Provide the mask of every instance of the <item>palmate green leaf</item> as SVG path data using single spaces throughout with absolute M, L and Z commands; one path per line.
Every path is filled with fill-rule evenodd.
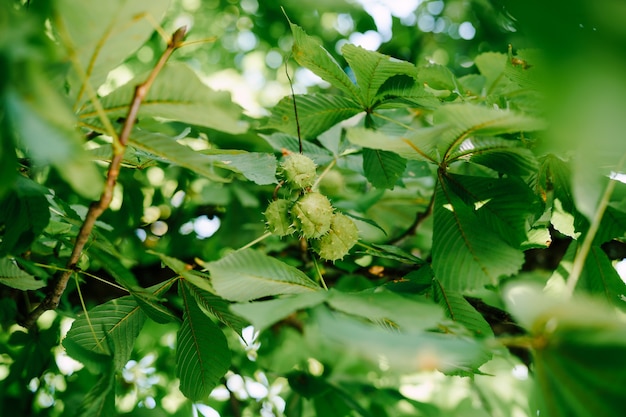
M 376 95 L 376 108 L 380 109 L 385 108 L 391 108 L 413 106 L 422 107 L 432 109 L 436 108 L 440 104 L 439 100 L 434 97 L 432 93 L 427 92 L 423 86 L 412 77 L 407 75 L 395 75 L 384 82 L 380 87 Z
M 406 167 L 406 160 L 395 153 L 391 152 L 366 148 L 363 151 L 363 168 L 366 177 L 375 188 L 394 188 Z
M 293 34 L 294 42 L 292 49 L 294 59 L 301 65 L 310 70 L 323 79 L 335 87 L 341 90 L 354 100 L 359 101 L 361 96 L 360 90 L 347 75 L 332 56 L 324 49 L 320 42 L 305 33 L 305 31 L 299 26 L 289 22 Z M 366 108 L 363 104 L 360 108 Z
M 437 144 L 437 148 L 441 154 L 446 156 L 446 160 L 453 150 L 461 145 L 466 138 L 476 134 L 487 136 L 526 131 L 532 131 L 541 130 L 547 127 L 546 122 L 539 118 L 508 110 L 497 109 L 469 103 L 462 103 L 458 104 L 451 104 L 440 107 L 434 114 L 434 125 L 444 124 L 450 126 L 440 138 Z
M 12 253 L 18 254 L 26 251 L 38 236 L 43 232 L 50 220 L 49 204 L 45 194 L 50 193 L 48 189 L 23 176 L 18 176 L 12 190 L 0 200 L 0 224 L 3 228 L 2 238 L 0 242 L 0 256 Z
M 626 383 L 626 375 L 623 371 L 626 366 L 626 321 L 613 308 L 599 300 L 578 296 L 570 299 L 559 294 L 546 294 L 541 288 L 522 283 L 505 287 L 504 298 L 508 309 L 521 324 L 532 333 L 534 351 L 534 370 L 540 414 L 555 417 L 582 417 L 591 416 L 606 417 L 620 415 L 623 410 L 623 387 Z
M 436 64 L 425 66 L 418 68 L 418 79 L 420 83 L 425 84 L 429 87 L 436 90 L 446 90 L 450 92 L 458 91 L 459 87 L 458 81 L 450 69 L 444 66 Z
M 61 34 L 60 39 L 70 43 L 65 45 L 77 58 L 91 85 L 96 89 L 104 82 L 109 71 L 119 65 L 132 53 L 145 43 L 154 31 L 154 24 L 160 22 L 169 5 L 169 0 L 157 0 L 146 2 L 139 0 L 114 0 L 92 4 L 78 0 L 60 0 L 55 3 L 57 18 L 52 20 L 53 27 Z M 82 87 L 82 80 L 76 73 L 71 76 L 73 94 L 76 98 Z
M 85 364 L 93 372 L 99 372 L 99 367 L 94 362 L 94 355 L 109 357 L 113 362 L 114 369 L 121 369 L 129 360 L 136 338 L 145 322 L 146 316 L 141 310 L 132 296 L 125 296 L 101 304 L 88 311 L 88 319 L 85 313 L 75 320 L 63 343 L 69 355 Z
M 522 176 L 534 173 L 538 167 L 538 162 L 532 151 L 524 147 L 521 142 L 495 137 L 476 137 L 463 141 L 459 147 L 450 154 L 448 161 L 463 160 L 467 158 L 472 162 L 488 167 L 498 172 L 516 176 Z
M 0 259 L 0 283 L 9 287 L 18 289 L 23 291 L 40 289 L 46 285 L 45 282 L 38 280 L 33 276 L 20 269 L 12 258 L 6 257 Z
M 373 130 L 360 127 L 347 128 L 347 139 L 352 143 L 367 148 L 391 151 L 406 159 L 434 162 L 440 159 L 436 146 L 438 140 L 444 132 L 449 128 L 446 124 L 437 126 L 420 129 L 414 132 L 407 133 L 406 136 L 391 135 L 381 130 Z
M 211 275 L 211 282 L 217 294 L 228 300 L 237 301 L 246 301 L 272 295 L 285 294 L 294 294 L 315 291 L 319 291 L 320 287 L 301 271 L 274 258 L 250 249 L 246 249 L 232 253 L 217 261 L 205 264 Z
M 254 326 L 255 330 L 262 331 L 277 322 L 299 310 L 313 307 L 323 302 L 328 296 L 327 292 L 319 291 L 291 295 L 265 301 L 260 301 L 248 303 L 242 303 L 232 304 L 230 308 L 233 312 L 249 321 Z
M 162 118 L 205 127 L 233 134 L 244 133 L 247 129 L 247 124 L 239 119 L 242 113 L 242 109 L 231 101 L 229 93 L 213 90 L 203 83 L 192 69 L 182 63 L 171 63 L 164 66 L 152 85 L 140 107 L 138 117 Z M 142 74 L 126 84 L 100 99 L 106 115 L 110 120 L 126 117 L 136 86 L 146 80 L 148 74 Z M 98 122 L 96 111 L 92 104 L 88 104 L 78 113 L 82 124 L 95 130 L 104 133 Z
M 479 338 L 493 336 L 493 331 L 487 322 L 479 312 L 465 299 L 461 293 L 447 290 L 443 286 L 439 280 L 435 279 L 432 285 L 434 299 L 444 310 L 447 316 L 454 321 L 461 324 Z
M 110 367 L 104 371 L 100 377 L 83 398 L 77 410 L 73 415 L 80 417 L 109 417 L 117 414 L 115 403 L 115 370 Z
M 505 54 L 497 52 L 484 52 L 474 58 L 474 62 L 480 73 L 485 77 L 487 90 L 493 88 L 494 83 L 500 79 L 505 68 L 507 57 Z
M 381 86 L 389 79 L 394 76 L 401 75 L 407 75 L 416 80 L 418 71 L 416 66 L 406 61 L 398 60 L 374 51 L 369 51 L 361 47 L 349 44 L 342 46 L 342 53 L 355 75 L 360 90 L 362 101 L 368 109 L 375 104 L 378 92 Z
M 379 289 L 375 291 L 367 290 L 361 292 L 349 293 L 331 290 L 327 302 L 332 308 L 347 314 L 363 317 L 376 323 L 382 323 L 391 327 L 410 332 L 421 331 L 436 328 L 444 319 L 443 311 L 439 306 L 425 299 L 405 297 L 391 291 Z
M 502 277 L 509 276 L 519 271 L 524 261 L 523 252 L 512 247 L 501 237 L 496 233 L 487 228 L 476 214 L 474 207 L 470 207 L 457 196 L 446 181 L 437 183 L 433 213 L 434 218 L 432 254 L 432 265 L 436 278 L 440 280 L 444 287 L 452 291 L 461 291 L 481 288 L 486 285 L 497 285 Z
M 311 94 L 307 95 L 295 95 L 300 127 L 300 133 L 303 139 L 311 139 L 322 133 L 338 123 L 364 111 L 364 108 L 352 99 L 336 95 L 324 94 Z M 297 137 L 297 128 L 292 96 L 285 96 L 272 110 L 272 115 L 263 128 L 278 130 Z
M 449 174 L 442 178 L 448 187 L 472 209 L 481 223 L 489 228 L 512 246 L 517 248 L 523 242 L 527 240 L 527 217 L 538 207 L 535 196 L 524 182 L 514 177 L 510 178 L 492 178 L 462 175 Z
M 183 308 L 183 323 L 177 334 L 177 363 L 176 374 L 180 381 L 180 390 L 185 396 L 193 401 L 206 400 L 213 389 L 218 384 L 220 379 L 230 368 L 231 354 L 225 337 L 221 330 L 203 313 L 184 281 L 180 281 L 179 290 Z

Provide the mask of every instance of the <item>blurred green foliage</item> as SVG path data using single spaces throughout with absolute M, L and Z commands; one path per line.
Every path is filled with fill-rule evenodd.
M 625 349 L 623 314 L 626 286 L 614 266 L 623 257 L 625 236 L 626 90 L 626 8 L 617 0 L 557 2 L 481 0 L 372 1 L 340 0 L 201 0 L 84 2 L 77 0 L 13 0 L 0 3 L 0 325 L 0 414 L 43 416 L 313 416 L 476 416 L 485 415 L 610 416 L 620 412 Z M 266 231 L 264 213 L 269 202 L 278 197 L 294 202 L 305 191 L 281 187 L 279 161 L 300 148 L 319 167 L 313 187 L 358 226 L 360 242 L 344 259 L 324 263 L 300 236 L 275 237 Z M 19 326 L 64 269 L 91 203 L 101 195 L 112 154 L 110 137 L 121 128 L 135 87 L 156 64 L 172 32 L 187 25 L 188 36 L 159 75 L 138 113 L 110 206 L 98 220 L 57 310 L 46 312 L 30 330 Z

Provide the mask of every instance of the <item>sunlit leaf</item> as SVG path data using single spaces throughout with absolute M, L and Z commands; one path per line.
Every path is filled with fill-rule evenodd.
M 196 151 L 180 143 L 168 136 L 156 133 L 143 131 L 136 129 L 131 136 L 130 142 L 133 146 L 168 162 L 181 166 L 206 177 L 214 181 L 225 182 L 229 180 L 218 175 L 213 166 L 213 161 L 209 156 Z
M 534 372 L 536 376 L 536 392 L 539 402 L 540 414 L 558 417 L 609 416 L 619 415 L 623 408 L 623 387 L 626 382 L 626 374 L 620 371 L 626 366 L 626 322 L 615 310 L 599 300 L 577 297 L 573 299 L 543 292 L 541 288 L 520 283 L 508 286 L 505 290 L 505 301 L 509 310 L 531 333 L 534 356 Z
M 382 363 L 389 371 L 404 374 L 420 371 L 438 369 L 445 372 L 451 372 L 456 370 L 473 371 L 489 358 L 480 344 L 473 340 L 439 333 L 405 333 L 369 324 L 340 313 L 334 313 L 318 307 L 315 311 L 314 319 L 319 333 L 315 338 L 321 349 L 325 349 L 325 357 L 338 361 L 347 355 L 375 365 Z
M 164 15 L 169 5 L 169 0 L 157 0 L 146 3 L 138 0 L 115 0 L 94 4 L 87 3 L 77 0 L 61 0 L 55 3 L 59 17 L 51 22 L 61 34 L 64 45 L 78 60 L 83 71 L 94 89 L 102 84 L 110 70 L 122 63 L 129 55 L 143 45 L 154 31 L 154 23 L 158 23 Z M 80 74 L 73 74 L 72 79 L 73 83 L 72 88 L 74 97 L 78 97 L 79 91 L 84 91 Z
M 513 175 L 521 176 L 534 173 L 538 167 L 538 163 L 532 151 L 522 146 L 521 142 L 494 137 L 477 137 L 464 141 L 454 152 L 450 154 L 450 161 L 457 160 L 463 160 L 468 158 L 471 162 L 486 166 L 498 172 Z
M 315 138 L 316 136 L 329 129 L 336 124 L 357 114 L 364 110 L 359 104 L 352 99 L 336 95 L 324 94 L 312 94 L 308 95 L 299 95 L 295 96 L 297 108 L 297 120 L 300 125 L 300 134 L 305 139 Z M 292 96 L 285 96 L 272 110 L 272 115 L 263 128 L 276 129 L 294 136 L 297 135 L 296 115 L 294 109 Z
M 179 288 L 183 309 L 183 323 L 179 329 L 177 341 L 177 365 L 176 374 L 180 379 L 180 390 L 188 398 L 194 401 L 206 399 L 230 366 L 230 351 L 225 337 L 217 325 L 210 321 L 197 305 L 196 301 L 187 288 L 181 281 Z
M 144 169 L 157 164 L 156 158 L 154 156 L 130 146 L 127 146 L 122 163 L 123 168 L 129 168 Z M 112 146 L 109 144 L 105 144 L 101 146 L 87 151 L 93 160 L 108 162 L 111 162 L 113 153 Z
M 368 148 L 384 150 L 393 152 L 406 159 L 412 160 L 431 161 L 429 162 L 437 161 L 440 157 L 436 148 L 436 144 L 443 133 L 448 129 L 448 125 L 441 125 L 436 127 L 420 129 L 414 132 L 409 132 L 404 136 L 392 135 L 380 130 L 373 130 L 360 127 L 354 127 L 347 129 L 347 138 L 351 143 Z
M 290 26 L 293 34 L 294 42 L 292 49 L 294 59 L 301 65 L 307 68 L 326 81 L 335 87 L 341 90 L 353 99 L 358 100 L 361 96 L 359 88 L 354 84 L 332 56 L 323 47 L 320 42 L 305 33 L 301 27 L 290 22 Z
M 293 294 L 320 290 L 320 287 L 301 271 L 274 258 L 250 249 L 247 249 L 231 253 L 218 261 L 207 263 L 206 267 L 210 272 L 212 285 L 220 296 L 233 301 L 246 301 L 271 295 L 286 294 Z
M 436 64 L 420 67 L 418 68 L 418 78 L 420 82 L 425 84 L 429 87 L 436 90 L 447 90 L 451 92 L 458 90 L 458 82 L 451 70 L 444 66 Z
M 417 68 L 412 64 L 408 62 L 395 59 L 377 52 L 367 50 L 355 45 L 345 44 L 342 48 L 343 55 L 354 72 L 361 94 L 364 103 L 369 107 L 373 105 L 377 94 L 380 88 L 389 78 L 399 75 L 407 75 L 415 79 L 417 78 Z
M 214 91 L 202 82 L 193 70 L 181 63 L 173 63 L 165 66 L 157 76 L 140 107 L 138 117 L 158 117 L 210 128 L 233 134 L 242 133 L 247 130 L 247 124 L 240 120 L 242 109 L 231 101 L 229 93 L 221 91 Z M 107 117 L 113 120 L 126 117 L 136 86 L 145 81 L 147 74 L 142 74 L 101 99 L 102 106 Z M 97 118 L 97 114 L 93 105 L 86 105 L 78 114 L 83 124 L 97 131 L 105 133 L 99 125 Z
M 81 140 L 75 129 L 76 119 L 62 97 L 48 82 L 43 73 L 33 69 L 32 71 L 27 71 L 19 85 L 13 86 L 4 92 L 4 118 L 11 126 L 9 132 L 14 138 L 14 143 L 19 143 L 38 164 L 44 165 L 49 164 L 55 167 L 64 180 L 83 196 L 97 200 L 102 189 L 103 179 L 97 168 L 88 158 L 81 145 Z
M 282 297 L 271 300 L 246 303 L 240 303 L 231 305 L 231 310 L 242 317 L 246 319 L 253 325 L 256 330 L 261 331 L 288 316 L 296 311 L 312 307 L 321 303 L 327 298 L 328 293 L 320 291 L 317 292 L 305 293 Z
M 409 107 L 418 106 L 416 107 L 435 108 L 440 102 L 433 95 L 425 90 L 423 86 L 412 77 L 408 75 L 394 75 L 383 83 L 378 90 L 376 97 L 376 109 L 384 108 Z
M 474 58 L 474 62 L 479 71 L 486 79 L 486 93 L 493 93 L 494 90 L 498 83 L 509 82 L 509 80 L 502 76 L 504 71 L 507 60 L 507 56 L 505 54 L 498 52 L 484 52 Z
M 405 331 L 416 331 L 436 328 L 444 318 L 442 309 L 437 305 L 424 299 L 405 297 L 390 291 L 366 291 L 350 293 L 337 291 L 331 291 L 327 303 L 332 307 L 347 314 L 364 317 L 375 323 L 383 323 L 389 326 Z
M 264 185 L 277 183 L 276 176 L 276 158 L 272 155 L 264 153 L 248 152 L 241 151 L 233 152 L 212 152 L 208 155 L 213 163 L 218 167 L 240 173 L 247 179 L 259 185 Z
M 536 117 L 508 110 L 497 109 L 468 103 L 450 104 L 439 108 L 434 115 L 435 125 L 446 124 L 451 127 L 441 136 L 436 148 L 446 156 L 462 144 L 464 140 L 472 135 L 478 134 L 486 136 L 527 131 L 533 131 L 545 129 L 547 125 L 545 121 Z

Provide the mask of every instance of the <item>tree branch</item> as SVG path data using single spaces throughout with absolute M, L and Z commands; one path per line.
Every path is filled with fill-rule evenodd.
M 391 244 L 398 245 L 405 241 L 408 237 L 416 234 L 418 229 L 421 225 L 432 213 L 434 204 L 436 189 L 432 193 L 428 206 L 424 212 L 418 212 L 414 221 L 409 228 L 391 242 Z
M 113 191 L 119 175 L 121 166 L 130 135 L 135 124 L 141 103 L 145 98 L 152 84 L 173 52 L 182 45 L 186 32 L 186 27 L 180 27 L 173 35 L 165 50 L 147 78 L 144 82 L 136 86 L 133 98 L 129 108 L 128 113 L 120 132 L 119 141 L 113 141 L 113 156 L 108 170 L 104 189 L 99 200 L 91 204 L 84 221 L 79 231 L 70 257 L 67 263 L 65 271 L 61 274 L 51 290 L 38 306 L 19 324 L 26 328 L 30 328 L 45 311 L 56 309 L 65 290 L 68 282 L 77 265 L 83 250 L 88 241 L 96 221 L 109 206 L 113 197 Z

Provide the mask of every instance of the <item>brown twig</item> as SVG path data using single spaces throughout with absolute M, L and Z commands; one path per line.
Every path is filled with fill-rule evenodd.
M 414 221 L 411 226 L 400 235 L 391 242 L 392 244 L 397 245 L 401 243 L 410 236 L 415 235 L 418 229 L 421 225 L 432 213 L 434 205 L 435 195 L 435 190 L 434 190 L 426 210 L 423 212 L 418 212 Z
M 180 47 L 186 34 L 186 27 L 181 27 L 174 33 L 165 50 L 145 81 L 137 86 L 125 120 L 119 135 L 119 141 L 113 141 L 113 156 L 107 174 L 104 189 L 99 200 L 91 204 L 84 221 L 79 231 L 70 257 L 67 263 L 66 268 L 59 277 L 51 290 L 38 306 L 22 321 L 21 325 L 26 328 L 30 328 L 45 311 L 56 309 L 65 290 L 68 282 L 78 263 L 83 250 L 90 236 L 97 219 L 109 206 L 113 197 L 113 191 L 119 175 L 121 166 L 130 135 L 136 121 L 139 109 L 152 84 L 173 52 Z

